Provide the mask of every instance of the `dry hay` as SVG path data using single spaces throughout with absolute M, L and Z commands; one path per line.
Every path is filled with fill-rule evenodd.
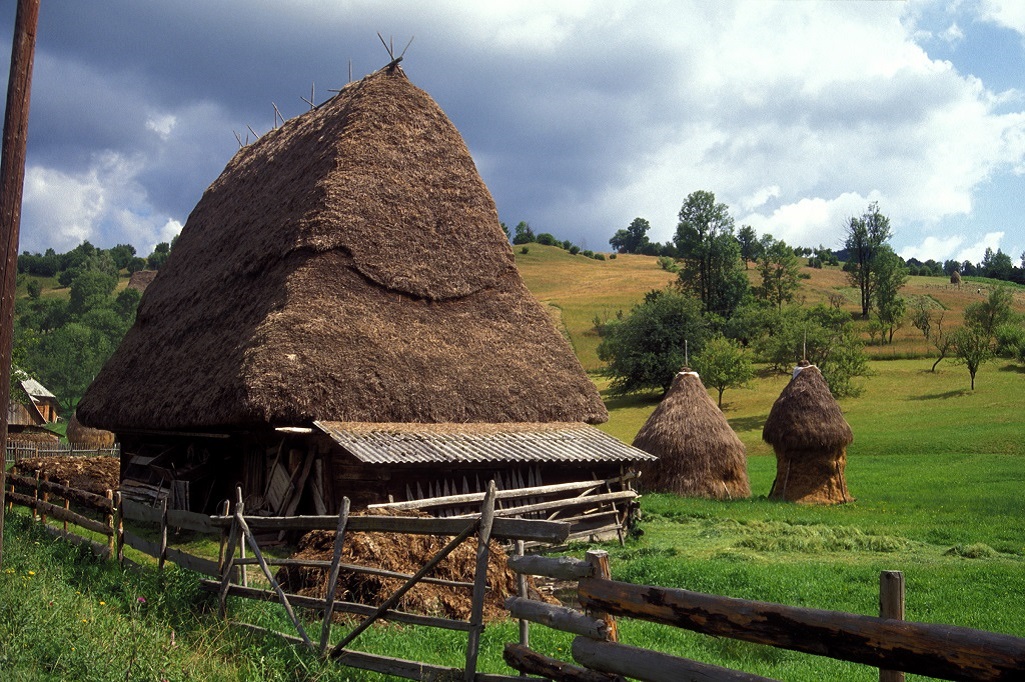
M 644 490 L 715 499 L 748 498 L 751 494 L 747 472 L 746 449 L 708 393 L 696 373 L 685 371 L 677 374 L 663 400 L 638 432 L 632 445 L 658 457 L 657 461 L 640 464 L 642 475 L 639 484 Z
M 68 440 L 73 444 L 81 446 L 87 449 L 112 448 L 116 440 L 115 435 L 111 432 L 84 426 L 78 419 L 75 413 L 68 422 L 66 433 Z
M 34 475 L 39 471 L 40 477 L 47 476 L 51 482 L 60 483 L 70 480 L 70 487 L 102 495 L 108 490 L 115 490 L 119 487 L 120 475 L 120 458 L 107 456 L 92 456 L 90 457 L 48 457 L 22 460 L 17 465 L 18 472 L 25 475 Z
M 413 575 L 450 541 L 448 537 L 369 532 L 345 533 L 341 562 Z M 471 589 L 420 582 L 404 595 L 395 609 L 400 611 L 465 620 L 469 618 L 471 610 Z M 507 554 L 494 540 L 490 545 L 487 582 L 489 589 L 485 597 L 484 620 L 496 620 L 509 617 L 503 601 L 517 593 L 517 575 L 507 567 Z M 404 584 L 405 580 L 341 570 L 335 594 L 337 600 L 379 606 Z M 428 577 L 472 583 L 475 576 L 477 541 L 473 536 L 462 543 L 429 573 Z M 323 599 L 327 589 L 327 569 L 285 566 L 276 576 L 285 591 Z M 293 559 L 332 561 L 336 532 L 313 531 L 301 537 Z M 555 601 L 537 592 L 528 577 L 528 587 L 532 599 Z M 417 516 L 428 516 L 421 513 L 412 513 Z
M 60 439 L 58 435 L 45 429 L 39 428 L 26 428 L 22 430 L 9 430 L 7 438 L 9 443 L 49 444 L 53 444 L 58 443 Z
M 238 152 L 193 210 L 167 263 L 142 296 L 135 323 L 78 404 L 83 424 L 107 429 L 199 429 L 335 421 L 398 422 L 605 422 L 608 416 L 595 387 L 543 307 L 523 285 L 494 203 L 459 133 L 436 103 L 394 67 L 349 84 L 333 99 L 267 133 Z
M 819 369 L 813 365 L 801 367 L 775 402 L 763 429 L 763 440 L 772 445 L 777 458 L 777 475 L 768 497 L 808 504 L 835 504 L 853 501 L 847 489 L 844 473 L 846 462 L 846 446 L 853 441 L 853 434 Z

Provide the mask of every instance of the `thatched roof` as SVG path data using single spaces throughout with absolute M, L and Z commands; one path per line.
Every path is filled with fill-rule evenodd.
M 637 434 L 632 445 L 660 458 L 654 463 L 645 463 L 640 484 L 647 490 L 720 499 L 750 496 L 745 447 L 707 392 L 697 373 L 684 370 L 676 375 L 668 392 Z
M 785 448 L 789 450 L 844 447 L 853 441 L 853 434 L 819 369 L 811 364 L 796 373 L 775 402 L 763 428 L 763 440 L 772 445 Z
M 335 97 L 239 151 L 192 212 L 171 255 L 142 298 L 135 324 L 77 407 L 83 423 L 108 430 L 210 428 L 305 424 L 317 420 L 411 422 L 605 421 L 607 413 L 571 349 L 519 277 L 493 201 L 456 129 L 428 95 L 412 85 L 398 67 L 353 82 Z

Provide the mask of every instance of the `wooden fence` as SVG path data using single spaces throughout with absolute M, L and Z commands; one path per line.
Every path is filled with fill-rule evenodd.
M 903 579 L 898 572 L 884 572 L 881 581 L 881 618 L 745 600 L 662 587 L 638 585 L 610 580 L 606 553 L 592 552 L 587 561 L 536 556 L 510 557 L 509 567 L 517 573 L 578 581 L 578 599 L 584 611 L 532 601 L 522 595 L 507 600 L 506 608 L 523 623 L 534 622 L 577 635 L 572 645 L 573 664 L 548 657 L 530 649 L 526 625 L 521 625 L 521 643 L 506 645 L 505 660 L 514 669 L 560 681 L 610 682 L 624 676 L 647 682 L 675 682 L 679 680 L 767 680 L 758 676 L 635 647 L 620 643 L 614 617 L 629 617 L 678 627 L 693 631 L 879 667 L 881 681 L 902 680 L 904 672 L 951 680 L 1019 680 L 1025 678 L 1025 639 L 960 627 L 903 621 Z
M 116 443 L 112 448 L 86 448 L 79 444 L 69 443 L 43 443 L 12 441 L 8 441 L 5 450 L 5 461 L 7 465 L 13 465 L 25 459 L 53 457 L 84 456 L 107 456 L 120 457 L 120 445 Z
M 246 623 L 233 623 L 251 631 L 274 634 L 341 664 L 414 680 L 464 680 L 468 682 L 521 682 L 526 678 L 476 672 L 477 668 L 491 539 L 513 541 L 521 546 L 526 542 L 565 543 L 570 525 L 560 522 L 500 517 L 495 514 L 496 491 L 492 483 L 482 502 L 480 514 L 473 518 L 429 518 L 402 516 L 350 516 L 348 500 L 344 500 L 339 516 L 246 517 L 240 490 L 233 510 L 225 501 L 220 514 L 211 516 L 177 510 L 151 507 L 125 498 L 115 492 L 101 497 L 42 479 L 9 472 L 7 503 L 25 506 L 44 524 L 49 518 L 63 521 L 64 529 L 48 528 L 73 542 L 89 544 L 96 553 L 124 563 L 126 546 L 156 559 L 161 570 L 168 561 L 210 577 L 200 581 L 202 588 L 218 594 L 221 615 L 228 617 L 228 596 L 281 603 L 298 635 L 274 632 Z M 378 619 L 467 632 L 465 667 L 455 668 L 361 652 L 347 647 Z M 340 562 L 345 535 L 356 531 L 452 537 L 448 543 L 412 575 Z M 471 592 L 470 617 L 465 621 L 404 612 L 396 609 L 402 597 L 421 581 L 465 588 Z M 332 561 L 277 559 L 265 556 L 257 539 L 257 532 L 332 530 L 336 532 Z M 404 580 L 401 586 L 379 606 L 335 600 L 335 589 L 341 569 Z M 271 569 L 276 566 L 316 567 L 328 573 L 328 585 L 323 599 L 284 592 Z M 471 583 L 431 578 L 429 572 L 462 543 L 477 538 L 475 577 Z M 222 544 L 218 560 L 197 556 L 168 546 L 169 530 L 176 528 L 217 536 Z M 364 617 L 360 623 L 329 648 L 334 613 L 348 613 Z M 323 615 L 319 637 L 310 636 L 295 610 L 297 606 Z M 107 537 L 106 545 L 83 538 L 67 530 L 67 522 Z M 145 524 L 157 530 L 157 540 L 149 540 L 124 527 L 126 521 Z M 247 567 L 258 566 L 263 576 L 250 582 Z M 253 556 L 246 557 L 246 546 Z

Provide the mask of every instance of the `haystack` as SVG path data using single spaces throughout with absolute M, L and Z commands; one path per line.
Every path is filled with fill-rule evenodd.
M 803 363 L 795 369 L 794 376 L 774 403 L 763 429 L 763 440 L 772 445 L 777 458 L 777 474 L 769 494 L 770 498 L 809 504 L 834 504 L 854 501 L 848 492 L 844 474 L 846 462 L 846 448 L 853 440 L 853 434 L 819 369 L 813 365 Z
M 608 414 L 572 350 L 521 280 L 493 201 L 458 131 L 428 94 L 412 85 L 399 66 L 391 66 L 350 84 L 329 101 L 271 131 L 238 152 L 191 213 L 170 256 L 142 297 L 135 323 L 87 391 L 77 410 L 84 424 L 117 432 L 123 429 L 203 430 L 281 425 L 309 425 L 315 420 L 358 422 L 603 422 Z
M 958 271 L 954 270 L 950 276 L 950 283 L 960 288 L 962 283 L 962 279 L 961 275 Z
M 80 449 L 92 449 L 113 448 L 116 439 L 114 433 L 107 431 L 84 426 L 78 419 L 77 413 L 72 415 L 67 425 L 66 434 L 70 443 Z
M 652 492 L 666 492 L 684 496 L 718 499 L 748 498 L 751 494 L 746 467 L 746 449 L 715 403 L 709 396 L 697 373 L 682 370 L 674 379 L 669 391 L 638 433 L 632 445 L 658 457 L 657 461 L 645 463 L 642 467 L 641 487 Z

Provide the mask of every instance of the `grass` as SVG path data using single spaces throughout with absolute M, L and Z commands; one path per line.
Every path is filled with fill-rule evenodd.
M 903 570 L 907 581 L 907 617 L 912 620 L 955 624 L 1025 637 L 1025 506 L 1021 491 L 1025 452 L 1021 426 L 1023 367 L 998 360 L 984 365 L 971 392 L 967 370 L 944 361 L 933 374 L 928 350 L 916 328 L 900 329 L 893 345 L 873 348 L 872 376 L 862 380 L 863 396 L 840 402 L 856 436 L 848 451 L 847 482 L 856 502 L 834 507 L 804 507 L 765 499 L 776 471 L 771 449 L 761 441 L 761 426 L 789 376 L 764 372 L 747 388 L 726 391 L 724 413 L 747 447 L 753 499 L 725 503 L 650 494 L 642 497 L 642 534 L 622 547 L 610 546 L 614 578 L 752 599 L 867 614 L 877 613 L 879 571 Z M 15 680 L 124 680 L 128 679 L 291 680 L 381 679 L 377 676 L 323 664 L 285 645 L 228 628 L 217 618 L 208 597 L 194 589 L 191 575 L 181 572 L 131 574 L 39 534 L 20 514 L 8 515 L 4 570 L 0 575 L 0 678 Z M 674 279 L 647 256 L 623 256 L 602 263 L 557 249 L 531 244 L 528 253 L 515 256 L 530 289 L 552 308 L 586 368 L 598 369 L 593 319 L 628 309 L 648 291 Z M 624 619 L 619 625 L 623 642 L 787 680 L 875 680 L 878 673 L 868 668 Z M 411 627 L 373 627 L 358 640 L 361 649 L 408 659 L 459 666 L 466 636 Z M 945 329 L 959 323 L 965 306 L 986 296 L 986 281 L 956 289 L 940 278 L 911 277 L 906 293 L 928 298 L 944 311 Z M 605 380 L 593 375 L 611 410 L 605 431 L 629 443 L 659 401 L 656 393 L 609 397 Z M 804 302 L 827 301 L 832 293 L 845 296 L 853 313 L 856 300 L 839 270 L 825 267 L 801 283 Z M 509 672 L 500 659 L 502 645 L 517 638 L 515 623 L 497 623 L 485 630 L 480 668 L 489 672 Z M 287 632 L 290 628 L 279 606 L 231 601 L 232 617 Z M 570 636 L 536 626 L 530 631 L 533 648 L 568 661 Z M 1016 291 L 1017 308 L 1025 311 L 1025 291 Z M 146 596 L 145 608 L 134 599 Z

